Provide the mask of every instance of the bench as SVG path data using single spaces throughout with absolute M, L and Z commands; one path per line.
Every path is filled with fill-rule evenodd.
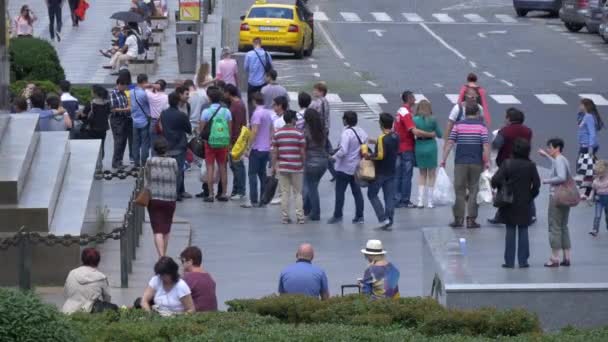
M 143 55 L 139 55 L 137 59 L 130 60 L 128 64 L 128 68 L 132 75 L 145 74 L 150 74 L 155 72 L 158 64 L 157 59 L 158 54 L 155 47 L 151 46 Z

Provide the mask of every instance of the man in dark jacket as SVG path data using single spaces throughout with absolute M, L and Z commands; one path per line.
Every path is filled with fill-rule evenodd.
M 501 166 L 504 161 L 512 156 L 513 143 L 519 138 L 526 140 L 531 144 L 532 138 L 532 130 L 523 124 L 525 119 L 524 112 L 512 107 L 507 109 L 506 114 L 506 125 L 498 131 L 498 133 L 492 143 L 492 148 L 498 151 L 496 159 L 497 166 Z M 499 217 L 499 213 L 497 210 L 495 217 L 487 220 L 489 224 L 501 224 L 505 222 Z M 531 223 L 536 222 L 536 215 L 534 202 L 531 203 L 531 211 L 532 215 L 531 219 Z
M 180 94 L 173 92 L 168 96 L 169 108 L 162 112 L 160 118 L 162 133 L 169 145 L 168 151 L 168 155 L 176 159 L 178 165 L 177 186 L 178 201 L 180 201 L 185 197 L 189 198 L 193 196 L 186 193 L 184 183 L 184 169 L 187 146 L 187 134 L 192 134 L 192 128 L 188 116 L 184 113 L 178 110 L 178 106 L 180 102 Z

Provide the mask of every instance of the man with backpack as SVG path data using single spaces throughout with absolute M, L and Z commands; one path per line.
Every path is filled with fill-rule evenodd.
M 468 87 L 464 93 L 464 101 L 455 104 L 451 111 L 449 115 L 447 127 L 445 132 L 445 136 L 449 136 L 455 124 L 456 123 L 464 120 L 466 115 L 465 116 L 466 106 L 477 106 L 479 109 L 479 117 L 482 123 L 487 126 L 487 124 L 484 118 L 484 110 L 480 102 L 480 96 L 478 91 L 473 87 Z
M 255 108 L 252 101 L 253 94 L 260 91 L 266 85 L 265 74 L 273 69 L 272 63 L 272 59 L 269 53 L 262 48 L 261 42 L 261 38 L 258 37 L 253 39 L 253 49 L 246 54 L 244 67 L 246 72 L 248 73 L 248 87 L 247 91 L 249 116 L 251 116 Z
M 206 202 L 214 202 L 213 188 L 215 172 L 215 165 L 217 161 L 222 189 L 222 193 L 217 196 L 218 201 L 225 202 L 229 200 L 226 195 L 227 183 L 227 158 L 231 135 L 230 129 L 232 117 L 230 110 L 221 106 L 222 94 L 219 88 L 212 86 L 207 89 L 207 95 L 211 103 L 209 107 L 202 112 L 201 119 L 199 126 L 203 140 L 206 140 L 205 145 L 205 156 L 207 171 L 207 183 L 209 187 L 209 195 L 203 199 Z

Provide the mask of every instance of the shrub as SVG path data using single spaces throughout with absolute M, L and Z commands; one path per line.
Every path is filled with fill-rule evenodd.
M 13 97 L 20 96 L 27 85 L 27 84 L 32 83 L 45 92 L 46 94 L 51 93 L 56 93 L 58 94 L 60 90 L 57 84 L 50 81 L 29 80 L 29 81 L 24 80 L 20 80 L 10 84 L 9 89 Z
M 89 103 L 92 100 L 91 87 L 83 86 L 72 86 L 71 89 L 71 93 L 74 97 L 78 99 L 78 100 L 81 105 L 85 105 Z
M 28 80 L 48 80 L 54 83 L 58 83 L 61 80 L 65 79 L 65 74 L 55 50 L 51 44 L 44 40 L 36 38 L 25 38 L 21 37 L 12 39 L 11 38 L 9 51 L 10 63 L 11 81 Z
M 0 288 L 0 341 L 77 341 L 77 336 L 70 327 L 65 316 L 58 312 L 55 307 L 42 303 L 36 295 L 19 291 Z

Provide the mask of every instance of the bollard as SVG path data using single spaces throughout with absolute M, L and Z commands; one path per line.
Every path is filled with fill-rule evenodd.
M 30 246 L 29 235 L 23 235 L 19 243 L 19 286 L 21 290 L 31 290 L 31 255 Z
M 128 288 L 128 254 L 127 256 L 128 250 L 128 244 L 126 234 L 126 230 L 122 236 L 121 234 L 120 245 L 120 260 L 121 284 L 121 288 Z M 127 215 L 125 212 L 125 220 Z
M 216 48 L 214 47 L 212 47 L 211 52 L 211 67 L 212 77 L 215 78 L 216 76 Z

